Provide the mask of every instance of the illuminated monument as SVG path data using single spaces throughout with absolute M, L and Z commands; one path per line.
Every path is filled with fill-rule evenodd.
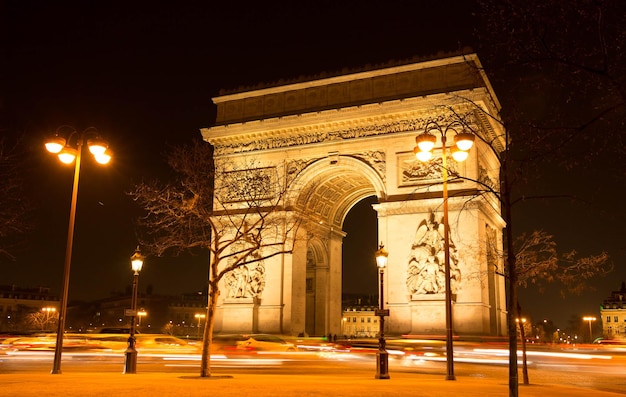
M 301 228 L 293 253 L 276 257 L 224 279 L 216 320 L 216 332 L 258 332 L 319 335 L 341 334 L 341 303 L 343 222 L 349 210 L 363 198 L 377 196 L 378 238 L 389 252 L 385 280 L 385 307 L 389 309 L 386 334 L 443 334 L 446 328 L 442 192 L 441 141 L 432 163 L 421 163 L 414 154 L 415 139 L 431 121 L 444 127 L 463 121 L 477 137 L 467 160 L 462 163 L 448 160 L 449 267 L 454 330 L 456 334 L 501 335 L 506 334 L 504 281 L 501 260 L 503 222 L 498 201 L 484 187 L 498 190 L 499 164 L 492 150 L 504 149 L 502 126 L 498 122 L 499 104 L 475 53 L 334 76 L 222 95 L 212 99 L 217 106 L 217 118 L 214 126 L 202 130 L 203 138 L 212 144 L 216 161 L 242 162 L 251 158 L 262 167 L 277 167 L 293 188 L 288 195 L 289 203 L 304 211 L 308 220 Z M 378 247 L 364 247 L 373 253 Z M 373 261 L 362 266 L 376 266 Z

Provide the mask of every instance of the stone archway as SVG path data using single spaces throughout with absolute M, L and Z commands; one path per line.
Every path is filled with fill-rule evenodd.
M 441 176 L 417 161 L 413 154 L 414 140 L 428 121 L 447 123 L 461 116 L 483 140 L 500 150 L 503 146 L 501 126 L 497 122 L 498 102 L 476 56 L 470 55 L 400 65 L 350 74 L 222 95 L 213 99 L 218 111 L 215 126 L 202 130 L 203 138 L 213 145 L 216 160 L 236 161 L 252 157 L 260 166 L 278 168 L 290 188 L 287 201 L 307 216 L 293 253 L 265 265 L 266 277 L 263 297 L 253 302 L 220 301 L 216 329 L 221 331 L 268 332 L 323 335 L 341 333 L 341 274 L 343 222 L 350 208 L 364 197 L 377 196 L 378 235 L 390 252 L 385 301 L 391 312 L 388 322 L 390 334 L 444 333 L 445 327 L 443 298 L 438 283 L 437 252 L 431 252 L 431 267 L 421 252 L 425 247 L 421 235 L 441 219 Z M 478 142 L 465 163 L 452 165 L 461 177 L 449 184 L 450 225 L 455 257 L 455 332 L 468 334 L 501 335 L 505 332 L 504 279 L 495 272 L 501 261 L 488 247 L 501 247 L 502 220 L 498 201 L 487 195 L 477 195 L 479 181 L 497 186 L 500 165 L 484 142 Z M 252 318 L 248 321 L 231 321 L 247 316 Z
M 326 158 L 316 160 L 306 165 L 298 175 L 293 186 L 304 186 L 292 192 L 291 200 L 307 215 L 308 223 L 306 230 L 308 235 L 307 242 L 306 290 L 305 333 L 309 335 L 321 335 L 336 334 L 340 332 L 342 313 L 341 300 L 342 272 L 342 242 L 345 235 L 342 228 L 345 217 L 351 208 L 362 199 L 374 195 L 385 196 L 381 177 L 367 161 L 368 157 L 358 158 L 348 156 L 332 155 Z

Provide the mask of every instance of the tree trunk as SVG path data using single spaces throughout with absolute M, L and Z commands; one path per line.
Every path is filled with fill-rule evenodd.
M 209 280 L 208 287 L 208 295 L 207 318 L 203 335 L 202 353 L 201 362 L 201 377 L 211 377 L 210 356 L 214 326 L 214 318 L 217 305 L 217 301 L 220 294 L 219 290 L 216 285 L 212 285 L 213 283 Z
M 517 356 L 517 334 L 516 323 L 517 285 L 516 262 L 515 253 L 513 245 L 512 215 L 510 189 L 508 175 L 506 153 L 501 162 L 502 200 L 502 204 L 504 212 L 504 218 L 506 225 L 506 232 L 507 268 L 508 284 L 507 317 L 509 340 L 509 397 L 518 397 L 518 379 Z
M 525 323 L 522 318 L 522 313 L 521 308 L 518 301 L 517 308 L 517 312 L 519 320 L 520 332 L 520 337 L 522 341 L 522 361 L 523 385 L 529 385 L 529 380 L 527 362 L 527 357 L 525 329 Z

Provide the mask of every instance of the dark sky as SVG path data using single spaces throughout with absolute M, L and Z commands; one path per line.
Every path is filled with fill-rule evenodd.
M 42 149 L 42 139 L 64 123 L 81 130 L 94 125 L 109 141 L 115 155 L 111 167 L 99 168 L 85 158 L 81 179 L 69 299 L 105 297 L 112 291 L 123 291 L 132 283 L 129 259 L 136 245 L 131 221 L 139 213 L 125 193 L 136 182 L 163 176 L 166 170 L 163 159 L 168 146 L 200 137 L 199 129 L 213 125 L 216 112 L 211 100 L 220 90 L 315 75 L 456 50 L 464 46 L 472 46 L 473 20 L 470 1 L 319 1 L 315 2 L 199 1 L 167 2 L 119 1 L 98 1 L 86 2 L 10 0 L 0 5 L 3 67 L 2 122 L 12 132 L 25 133 L 29 144 L 26 174 L 37 197 L 37 229 L 26 252 L 20 254 L 16 262 L 3 266 L 0 283 L 26 286 L 47 285 L 60 292 L 73 169 L 62 166 Z M 539 226 L 555 233 L 563 227 L 570 233 L 559 236 L 569 250 L 580 242 L 596 253 L 624 244 L 623 226 L 618 233 L 607 233 L 605 220 L 574 207 L 571 211 L 529 208 L 519 218 L 536 220 Z M 148 259 L 140 279 L 140 288 L 152 285 L 155 293 L 192 292 L 203 288 L 206 277 L 206 257 Z M 544 295 L 532 304 L 535 291 L 526 292 L 530 312 L 536 317 L 553 316 L 563 323 L 571 313 L 597 313 L 600 301 L 626 277 L 624 270 L 599 284 L 598 292 L 566 301 L 553 294 Z M 356 257 L 359 241 L 368 241 L 366 236 L 357 236 L 356 231 L 345 241 L 346 273 L 356 274 L 354 267 L 366 260 Z M 375 292 L 375 271 L 367 282 L 345 282 L 347 292 Z M 601 235 L 605 244 L 588 243 Z M 348 219 L 365 217 L 361 211 Z

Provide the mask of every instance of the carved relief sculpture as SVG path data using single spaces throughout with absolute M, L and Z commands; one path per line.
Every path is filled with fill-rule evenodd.
M 239 266 L 226 274 L 224 279 L 227 293 L 226 298 L 251 298 L 260 297 L 265 287 L 266 271 L 263 261 L 246 263 Z M 256 251 L 250 254 L 252 260 L 260 257 Z M 240 250 L 240 245 L 236 245 L 233 250 Z M 231 259 L 231 263 L 236 259 Z
M 418 227 L 408 262 L 407 278 L 406 282 L 408 290 L 411 295 L 430 294 L 445 294 L 445 261 L 444 238 L 444 228 L 443 223 L 436 221 L 434 212 L 431 212 L 428 220 L 423 220 Z M 461 279 L 461 274 L 458 265 L 458 255 L 454 243 L 450 240 L 450 261 L 451 291 L 453 295 L 457 293 Z
M 262 263 L 254 263 L 240 266 L 227 274 L 225 277 L 226 289 L 228 298 L 252 298 L 260 296 L 265 286 L 265 269 Z

